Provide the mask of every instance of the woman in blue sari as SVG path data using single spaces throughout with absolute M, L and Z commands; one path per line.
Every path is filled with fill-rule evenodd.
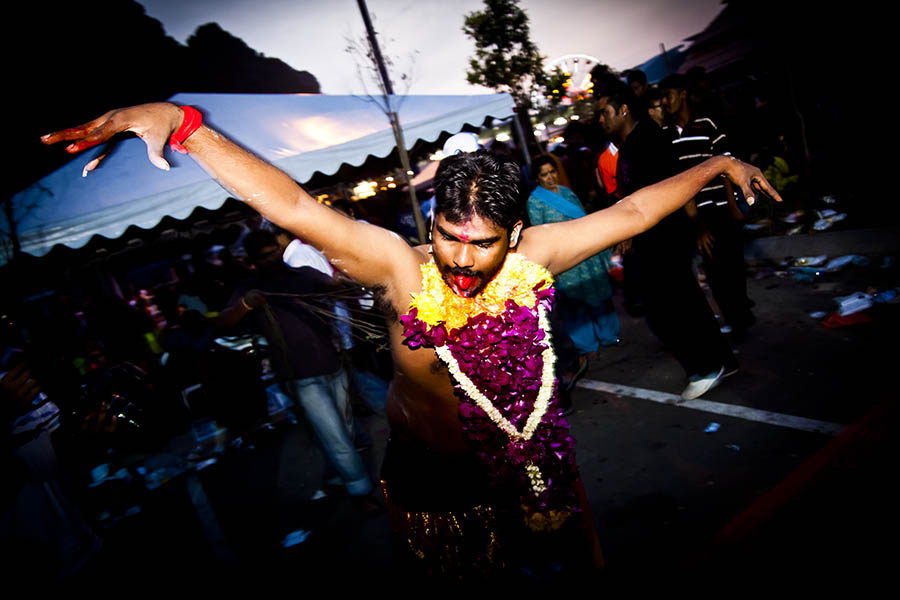
M 595 351 L 601 347 L 618 343 L 619 319 L 612 302 L 613 289 L 608 275 L 610 250 L 606 250 L 591 257 L 569 270 L 558 275 L 556 287 L 559 307 L 567 332 L 579 354 L 583 356 Z M 558 184 L 556 162 L 548 155 L 543 155 L 532 161 L 532 173 L 537 185 L 528 200 L 528 214 L 532 225 L 564 221 L 581 217 L 586 214 L 577 196 L 568 188 Z

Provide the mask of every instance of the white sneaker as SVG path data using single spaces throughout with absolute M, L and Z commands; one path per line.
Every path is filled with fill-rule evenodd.
M 692 400 L 698 398 L 718 385 L 724 375 L 724 366 L 717 371 L 713 372 L 703 376 L 694 376 L 690 378 L 688 385 L 681 394 L 681 398 L 687 400 Z

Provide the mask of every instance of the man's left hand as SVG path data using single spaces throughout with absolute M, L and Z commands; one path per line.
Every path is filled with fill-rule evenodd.
M 743 162 L 730 156 L 723 174 L 740 188 L 748 205 L 753 205 L 760 194 L 766 195 L 778 202 L 782 202 L 781 196 L 767 180 L 760 170 L 754 166 Z

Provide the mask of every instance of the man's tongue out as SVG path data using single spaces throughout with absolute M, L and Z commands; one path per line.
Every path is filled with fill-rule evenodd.
M 475 277 L 467 275 L 455 275 L 455 282 L 458 288 L 464 291 L 468 289 L 475 282 Z

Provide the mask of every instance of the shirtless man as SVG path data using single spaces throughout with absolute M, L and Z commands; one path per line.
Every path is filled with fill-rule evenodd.
M 761 190 L 778 200 L 778 196 L 758 169 L 730 157 L 716 157 L 674 177 L 641 190 L 606 209 L 578 219 L 523 229 L 517 168 L 480 153 L 452 157 L 444 161 L 436 177 L 437 198 L 430 246 L 411 247 L 393 232 L 346 217 L 316 202 L 291 177 L 242 149 L 211 128 L 201 125 L 183 141 L 183 148 L 234 197 L 246 202 L 267 218 L 323 252 L 333 266 L 366 287 L 380 289 L 387 310 L 395 369 L 386 409 L 393 441 L 399 440 L 400 451 L 387 451 L 384 480 L 389 503 L 399 505 L 408 522 L 415 511 L 425 515 L 421 530 L 441 530 L 435 514 L 458 509 L 444 504 L 459 494 L 461 506 L 470 501 L 468 515 L 478 514 L 484 529 L 492 527 L 477 494 L 488 494 L 470 459 L 481 442 L 467 441 L 462 409 L 466 395 L 454 386 L 460 378 L 450 374 L 431 348 L 411 345 L 401 317 L 410 310 L 411 296 L 423 293 L 426 269 L 434 262 L 440 294 L 477 301 L 514 253 L 532 265 L 556 275 L 614 244 L 643 232 L 690 200 L 709 181 L 723 173 L 743 190 L 749 201 Z M 72 142 L 65 150 L 74 153 L 106 141 L 119 132 L 132 131 L 146 143 L 150 160 L 157 167 L 168 170 L 162 149 L 172 134 L 183 135 L 180 129 L 188 111 L 170 103 L 155 103 L 112 111 L 84 125 L 43 136 L 43 143 Z M 454 549 L 464 541 L 471 546 L 477 535 L 460 535 L 458 541 L 429 542 L 412 551 L 421 558 L 425 547 L 449 548 L 456 555 L 436 561 L 445 566 L 454 559 L 461 570 L 494 556 L 494 533 L 481 551 Z M 580 515 L 579 526 L 595 565 L 603 561 L 572 455 L 571 459 L 577 496 L 572 513 Z M 544 434 L 541 427 L 568 429 L 555 407 L 553 392 L 547 419 L 538 423 L 536 438 Z M 542 481 L 543 466 L 526 463 L 536 498 L 555 483 Z M 415 523 L 392 520 L 401 542 L 412 546 Z M 488 465 L 487 472 L 509 470 L 502 461 Z M 420 491 L 427 497 L 422 507 L 409 506 Z M 546 523 L 571 513 L 550 511 Z M 430 489 L 448 482 L 447 488 Z

